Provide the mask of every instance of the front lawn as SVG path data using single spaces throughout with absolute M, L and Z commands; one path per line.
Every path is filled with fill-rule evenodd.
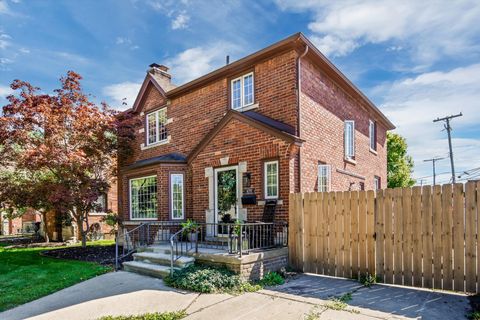
M 5 248 L 5 244 L 0 243 L 0 312 L 39 298 L 80 282 L 112 270 L 110 266 L 103 266 L 96 263 L 52 258 L 39 255 L 42 251 L 53 249 L 48 247 L 32 248 Z M 89 243 L 90 246 L 101 245 L 105 245 L 104 241 L 99 243 Z

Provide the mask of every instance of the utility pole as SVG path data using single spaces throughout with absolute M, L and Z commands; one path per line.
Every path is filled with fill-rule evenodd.
M 449 147 L 449 153 L 451 165 L 452 179 L 452 183 L 455 183 L 455 175 L 454 162 L 452 146 L 451 139 L 451 131 L 452 129 L 450 125 L 450 119 L 462 116 L 464 115 L 460 112 L 459 114 L 447 116 L 442 118 L 438 118 L 432 121 L 434 122 L 445 121 L 444 127 L 447 130 Z
M 435 164 L 436 162 L 437 161 L 445 159 L 445 157 L 441 158 L 437 157 L 435 158 L 433 158 L 424 160 L 424 162 L 432 162 L 433 168 L 433 185 L 436 185 L 436 168 Z

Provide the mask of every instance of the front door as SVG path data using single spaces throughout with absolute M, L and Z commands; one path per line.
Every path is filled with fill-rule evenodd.
M 237 218 L 238 212 L 238 166 L 228 167 L 215 169 L 215 223 L 227 223 L 232 221 Z M 217 235 L 225 235 L 227 232 L 227 228 L 223 228 L 219 227 L 217 230 Z

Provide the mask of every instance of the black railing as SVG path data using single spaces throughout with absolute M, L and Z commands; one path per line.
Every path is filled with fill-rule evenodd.
M 255 222 L 233 223 L 198 223 L 198 227 L 194 230 L 186 230 L 182 227 L 180 222 L 162 221 L 152 221 L 143 223 L 129 231 L 125 231 L 116 237 L 116 269 L 118 269 L 120 261 L 127 256 L 141 248 L 157 243 L 169 243 L 171 251 L 171 266 L 173 272 L 173 265 L 175 261 L 191 252 L 199 253 L 199 249 L 213 249 L 212 253 L 227 253 L 241 256 L 255 251 L 288 246 L 288 225 L 284 222 Z

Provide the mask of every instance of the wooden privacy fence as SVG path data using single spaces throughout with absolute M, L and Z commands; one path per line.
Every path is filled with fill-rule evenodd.
M 292 266 L 305 272 L 352 278 L 356 278 L 369 274 L 378 276 L 381 282 L 420 287 L 472 292 L 480 292 L 480 216 L 479 208 L 480 194 L 480 182 L 470 182 L 466 184 L 453 184 L 407 188 L 401 188 L 372 191 L 356 191 L 294 194 L 290 194 L 289 260 Z

